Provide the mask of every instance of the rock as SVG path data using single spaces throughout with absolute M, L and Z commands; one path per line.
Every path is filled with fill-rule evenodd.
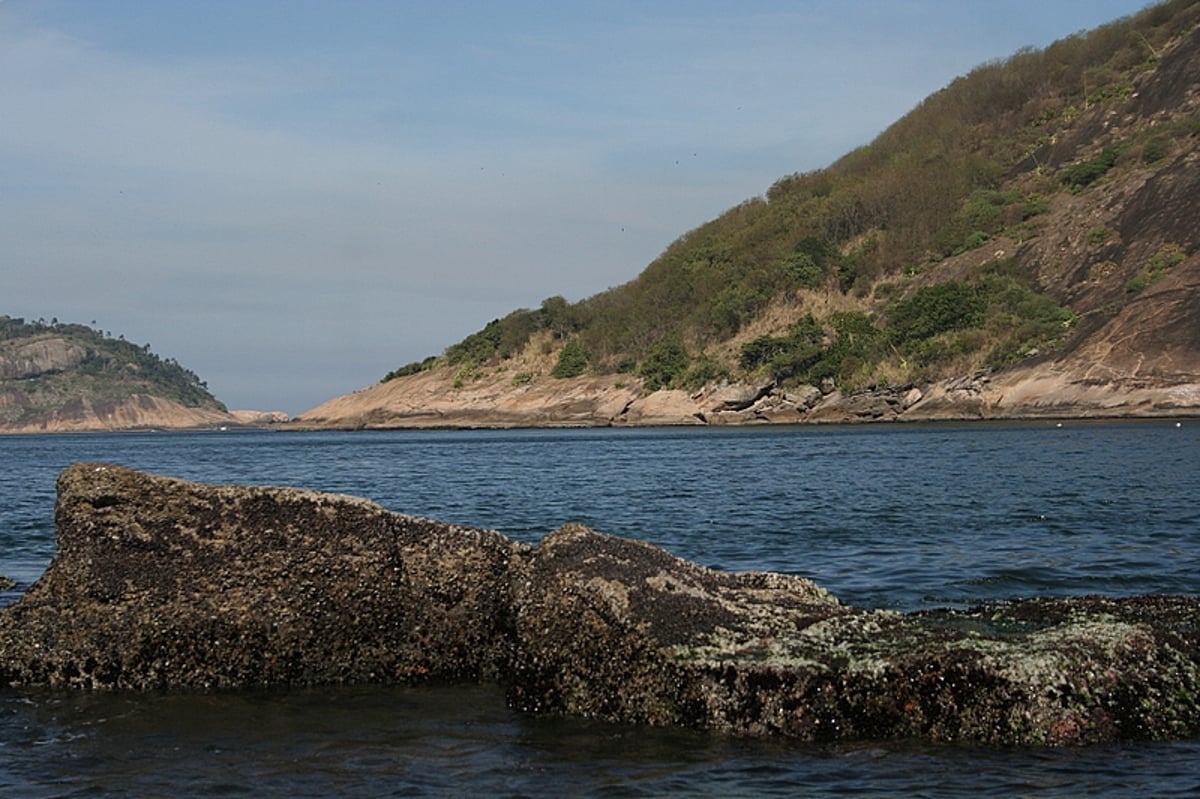
M 7 575 L 0 574 L 0 591 L 9 591 L 16 587 L 17 583 L 13 579 L 6 576 Z
M 715 727 L 693 690 L 699 687 L 685 662 L 690 653 L 707 646 L 715 653 L 753 657 L 752 650 L 762 650 L 782 626 L 799 628 L 847 612 L 832 596 L 806 579 L 769 573 L 733 574 L 710 570 L 679 559 L 649 544 L 602 535 L 579 525 L 569 525 L 547 536 L 525 565 L 515 594 L 517 641 L 509 689 L 512 705 L 530 711 L 551 711 L 623 721 Z
M 620 417 L 614 421 L 622 425 L 696 425 L 705 423 L 700 406 L 688 392 L 680 390 L 659 390 L 638 398 L 631 402 Z
M 0 380 L 24 380 L 38 377 L 47 374 L 62 372 L 76 367 L 86 359 L 87 351 L 84 347 L 59 337 L 50 336 L 27 341 L 22 339 L 10 346 L 0 344 Z
M 515 707 L 653 724 L 678 724 L 738 734 L 773 734 L 813 741 L 898 738 L 1014 744 L 1081 744 L 1125 738 L 1170 738 L 1200 732 L 1200 635 L 1195 624 L 1200 603 L 1195 597 L 1089 598 L 1028 601 L 962 611 L 906 615 L 844 607 L 808 580 L 772 574 L 723 574 L 679 560 L 653 547 L 573 527 L 551 534 L 533 555 L 524 587 L 516 593 L 518 644 L 509 695 Z
M 29 414 L 27 406 L 30 400 L 19 391 L 0 391 L 0 410 L 6 407 L 20 409 L 19 421 L 9 422 L 0 421 L 0 433 L 50 433 L 106 430 L 211 429 L 235 423 L 234 417 L 224 411 L 209 407 L 188 407 L 166 398 L 144 394 L 133 394 L 123 398 L 102 400 L 82 397 L 67 402 L 59 407 Z
M 524 548 L 497 533 L 393 514 L 365 500 L 285 488 L 207 486 L 100 464 L 80 464 L 67 469 L 59 476 L 56 515 L 58 553 L 48 570 L 20 601 L 0 614 L 0 678 L 5 684 L 138 689 L 497 679 L 509 628 L 508 561 Z
M 630 385 L 622 375 L 588 376 L 566 379 L 537 376 L 538 363 L 517 359 L 508 367 L 465 377 L 457 367 L 439 367 L 381 383 L 327 402 L 294 418 L 287 426 L 296 429 L 476 428 L 553 427 L 596 427 L 612 425 L 641 394 L 640 383 Z M 540 350 L 531 344 L 527 349 Z
M 742 411 L 750 408 L 769 394 L 775 386 L 774 380 L 759 384 L 732 383 L 722 386 L 714 391 L 705 398 L 710 412 L 731 412 Z
M 903 409 L 903 403 L 907 394 L 888 387 L 883 387 L 846 394 L 836 391 L 826 397 L 824 401 L 811 409 L 805 417 L 806 421 L 827 422 L 861 422 L 887 420 L 894 420 Z
M 59 475 L 58 554 L 44 576 L 15 604 L 0 612 L 0 682 L 15 686 L 138 689 L 487 680 L 503 684 L 513 706 L 523 710 L 819 741 L 907 738 L 1013 745 L 1071 745 L 1123 739 L 1166 739 L 1200 734 L 1200 598 L 1163 596 L 1045 599 L 909 615 L 848 607 L 805 578 L 769 573 L 724 574 L 681 560 L 656 547 L 567 524 L 535 547 L 512 542 L 499 533 L 394 514 L 366 500 L 287 488 L 208 486 L 101 464 L 79 464 Z
M 784 400 L 799 408 L 807 409 L 819 402 L 823 395 L 820 389 L 811 385 L 802 385 L 783 394 Z
M 231 417 L 239 424 L 251 426 L 263 426 L 283 424 L 289 421 L 290 417 L 286 412 L 280 411 L 242 410 L 234 410 L 229 412 Z

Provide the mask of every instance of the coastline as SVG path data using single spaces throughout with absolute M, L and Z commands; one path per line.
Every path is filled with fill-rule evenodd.
M 879 387 L 850 393 L 806 387 L 724 383 L 696 391 L 664 390 L 643 394 L 637 386 L 623 385 L 616 376 L 567 379 L 539 378 L 526 386 L 505 385 L 503 372 L 469 387 L 452 388 L 443 369 L 372 386 L 332 400 L 277 427 L 281 430 L 477 429 L 798 425 L 1094 419 L 1105 420 L 1200 418 L 1200 382 L 1187 379 L 1178 382 L 1135 380 L 1099 382 L 1065 372 L 1015 372 L 957 378 L 919 386 Z

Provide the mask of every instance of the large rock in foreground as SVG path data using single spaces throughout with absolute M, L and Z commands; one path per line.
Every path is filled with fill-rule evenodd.
M 321 684 L 350 682 L 497 681 L 517 708 L 661 725 L 676 724 L 742 734 L 776 734 L 811 741 L 908 737 L 1010 744 L 1065 744 L 1191 736 L 1200 732 L 1200 599 L 1195 597 L 1075 598 L 1006 603 L 970 611 L 904 614 L 846 607 L 807 579 L 776 574 L 714 572 L 646 544 L 567 525 L 533 548 L 488 531 L 401 516 L 361 499 L 291 489 L 201 485 L 101 464 L 81 464 L 66 470 L 59 478 L 58 557 L 21 601 L 0 613 L 0 680 L 9 685 L 136 689 Z
M 102 464 L 79 464 L 59 475 L 56 517 L 58 553 L 46 573 L 19 602 L 0 615 L 0 674 L 7 683 L 94 688 L 225 687 L 439 679 L 498 679 L 509 635 L 508 561 L 523 548 L 499 534 L 393 514 L 366 500 L 293 489 L 202 485 Z

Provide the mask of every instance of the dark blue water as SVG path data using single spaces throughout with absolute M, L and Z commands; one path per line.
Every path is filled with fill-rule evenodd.
M 1200 421 L 1119 424 L 950 425 L 819 428 L 353 433 L 227 433 L 80 435 L 0 438 L 0 571 L 23 584 L 0 600 L 11 601 L 41 573 L 53 553 L 54 476 L 72 461 L 99 460 L 210 482 L 293 485 L 365 496 L 397 511 L 488 527 L 530 542 L 569 520 L 654 543 L 718 569 L 773 569 L 809 576 L 852 604 L 907 610 L 1032 595 L 1200 592 Z M 496 689 L 487 686 L 449 689 L 357 688 L 188 695 L 71 694 L 0 691 L 0 796 L 708 796 L 1143 797 L 1200 795 L 1200 741 L 1031 752 L 900 744 L 816 747 L 514 714 Z

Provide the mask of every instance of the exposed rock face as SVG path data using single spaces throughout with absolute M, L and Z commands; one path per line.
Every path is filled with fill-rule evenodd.
M 393 514 L 365 500 L 293 489 L 206 486 L 102 464 L 81 464 L 60 475 L 57 514 L 59 552 L 49 570 L 18 603 L 0 613 L 0 679 L 7 684 L 136 689 L 444 680 L 498 680 L 517 708 L 661 725 L 678 724 L 742 734 L 776 734 L 811 741 L 905 737 L 1012 744 L 1076 744 L 1127 738 L 1158 739 L 1200 734 L 1200 598 L 1163 596 L 1030 600 L 960 612 L 903 614 L 846 607 L 807 579 L 768 573 L 724 574 L 678 559 L 655 547 L 568 525 L 530 548 L 495 533 Z
M 364 428 L 587 427 L 608 425 L 638 397 L 639 391 L 612 379 L 587 377 L 562 380 L 544 377 L 523 382 L 512 371 L 494 375 L 487 379 L 474 379 L 462 385 L 453 367 L 447 367 L 375 385 L 329 401 L 297 418 L 295 426 L 304 427 Z
M 23 421 L 0 426 L 0 433 L 42 433 L 162 429 L 189 429 L 210 428 L 240 423 L 232 414 L 212 408 L 192 408 L 161 397 L 142 394 L 136 394 L 122 399 L 96 400 L 81 398 L 71 401 L 58 408 L 26 417 Z M 0 407 L 10 404 L 19 407 L 23 404 L 14 391 L 0 393 Z
M 767 648 L 781 630 L 794 630 L 850 612 L 824 590 L 804 578 L 768 573 L 734 574 L 714 571 L 682 560 L 646 543 L 602 535 L 579 525 L 569 525 L 547 536 L 528 562 L 516 593 L 518 639 L 509 696 L 517 707 L 648 723 L 723 727 L 704 710 L 703 688 L 685 661 L 700 651 L 746 663 L 767 655 Z
M 27 342 L 21 341 L 14 346 L 0 347 L 0 380 L 24 380 L 51 373 L 61 372 L 75 367 L 83 362 L 87 355 L 85 348 L 61 338 L 49 337 Z
M 286 412 L 282 411 L 238 410 L 229 411 L 231 417 L 239 424 L 255 426 L 265 426 L 281 424 L 287 422 L 290 417 Z

